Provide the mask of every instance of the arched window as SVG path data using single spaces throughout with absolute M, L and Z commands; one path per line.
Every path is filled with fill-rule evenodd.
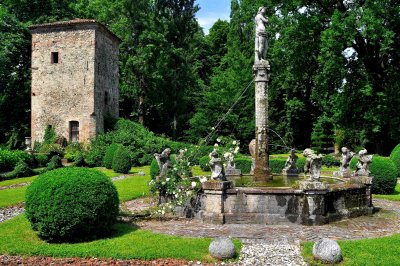
M 70 121 L 69 124 L 70 138 L 70 142 L 78 142 L 79 140 L 79 122 L 77 121 Z

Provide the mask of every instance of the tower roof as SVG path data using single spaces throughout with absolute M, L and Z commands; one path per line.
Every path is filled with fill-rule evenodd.
M 66 21 L 61 21 L 50 23 L 38 24 L 29 26 L 31 33 L 36 33 L 42 30 L 50 30 L 55 29 L 53 30 L 77 28 L 80 26 L 91 25 L 98 26 L 99 29 L 110 35 L 111 38 L 115 39 L 118 43 L 122 42 L 120 38 L 117 36 L 104 25 L 101 23 L 93 19 L 83 19 L 77 18 L 72 20 Z

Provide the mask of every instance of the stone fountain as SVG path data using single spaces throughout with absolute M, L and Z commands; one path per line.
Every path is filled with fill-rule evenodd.
M 196 216 L 205 222 L 220 224 L 228 223 L 239 224 L 271 224 L 294 223 L 309 225 L 318 225 L 341 219 L 370 214 L 373 210 L 371 198 L 371 192 L 372 178 L 368 176 L 368 163 L 373 159 L 366 155 L 366 151 L 361 153 L 357 172 L 360 176 L 355 176 L 346 182 L 337 178 L 338 182 L 328 185 L 320 180 L 320 174 L 322 162 L 322 155 L 316 154 L 310 149 L 306 149 L 303 154 L 307 159 L 304 171 L 310 175 L 304 180 L 299 180 L 296 186 L 288 187 L 275 187 L 261 186 L 272 182 L 273 178 L 269 167 L 268 146 L 268 85 L 270 74 L 270 65 L 266 58 L 266 54 L 268 46 L 266 30 L 266 24 L 269 19 L 265 17 L 266 8 L 260 7 L 256 16 L 255 61 L 253 68 L 255 79 L 255 114 L 256 118 L 255 133 L 255 139 L 250 145 L 250 149 L 253 159 L 252 169 L 255 187 L 234 187 L 233 182 L 222 180 L 213 180 L 203 183 L 203 192 L 200 196 L 200 210 Z M 298 158 L 291 150 L 291 158 L 288 159 L 286 173 L 294 170 L 293 162 Z

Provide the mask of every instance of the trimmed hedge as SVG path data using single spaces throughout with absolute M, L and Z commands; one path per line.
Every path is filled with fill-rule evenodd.
M 13 171 L 0 175 L 0 180 L 6 180 L 21 177 L 28 177 L 33 175 L 34 174 L 32 170 L 24 160 L 20 160 L 17 164 Z
M 372 189 L 372 193 L 377 194 L 393 194 L 394 190 L 397 183 L 397 169 L 395 165 L 391 159 L 387 157 L 374 156 L 370 165 L 371 176 L 373 176 Z
M 244 174 L 249 174 L 251 170 L 252 161 L 251 158 L 241 157 L 236 159 L 235 160 L 236 168 L 241 170 L 241 173 Z
M 34 154 L 34 158 L 35 164 L 37 167 L 46 167 L 46 166 L 49 162 L 49 156 L 46 154 L 36 153 L 38 154 Z
M 118 173 L 128 174 L 132 166 L 131 158 L 129 152 L 129 150 L 123 146 L 120 146 L 115 152 L 112 162 L 112 170 Z
M 349 167 L 351 168 L 349 169 L 356 170 L 358 161 L 358 156 L 354 156 L 350 162 Z
M 157 162 L 156 159 L 153 159 L 150 166 L 150 175 L 152 179 L 156 179 L 154 178 L 160 174 L 160 170 Z
M 119 207 L 118 193 L 114 185 L 106 175 L 94 169 L 69 167 L 44 173 L 37 178 L 27 189 L 25 200 L 25 208 L 26 216 L 34 230 L 38 231 L 40 237 L 51 242 L 58 242 L 90 240 L 107 235 L 110 233 L 118 215 Z
M 326 167 L 339 166 L 340 166 L 340 160 L 338 159 L 334 156 L 330 154 L 326 154 L 328 155 L 324 155 L 322 159 L 322 164 L 326 166 Z
M 48 164 L 47 165 L 47 170 L 54 170 L 58 168 L 61 168 L 62 166 L 61 159 L 58 155 L 54 155 L 50 160 Z
M 199 164 L 200 168 L 204 171 L 209 171 L 211 170 L 209 164 L 210 159 L 208 155 L 204 155 L 206 156 L 202 156 L 199 160 Z
M 299 157 L 296 163 L 296 165 L 298 169 L 300 172 L 304 172 L 304 167 L 306 163 L 306 158 L 304 157 Z
M 105 155 L 103 159 L 103 166 L 107 168 L 108 169 L 112 169 L 112 166 L 113 160 L 115 153 L 120 146 L 122 145 L 114 143 L 107 148 Z
M 399 178 L 400 174 L 400 144 L 398 144 L 392 151 L 390 155 L 390 158 L 394 163 L 396 167 L 397 171 L 397 175 Z
M 277 174 L 281 174 L 283 169 L 285 165 L 286 159 L 276 158 L 269 160 L 269 166 L 271 170 L 272 173 Z

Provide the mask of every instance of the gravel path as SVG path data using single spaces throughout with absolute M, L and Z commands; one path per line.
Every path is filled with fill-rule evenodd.
M 0 186 L 0 190 L 2 190 L 14 188 L 26 186 L 31 184 L 31 182 L 24 182 L 26 183 L 12 184 L 14 185 L 4 186 Z
M 0 222 L 2 222 L 10 219 L 24 212 L 24 208 L 22 204 L 21 206 L 17 205 L 19 206 L 7 207 L 9 208 L 0 209 Z

